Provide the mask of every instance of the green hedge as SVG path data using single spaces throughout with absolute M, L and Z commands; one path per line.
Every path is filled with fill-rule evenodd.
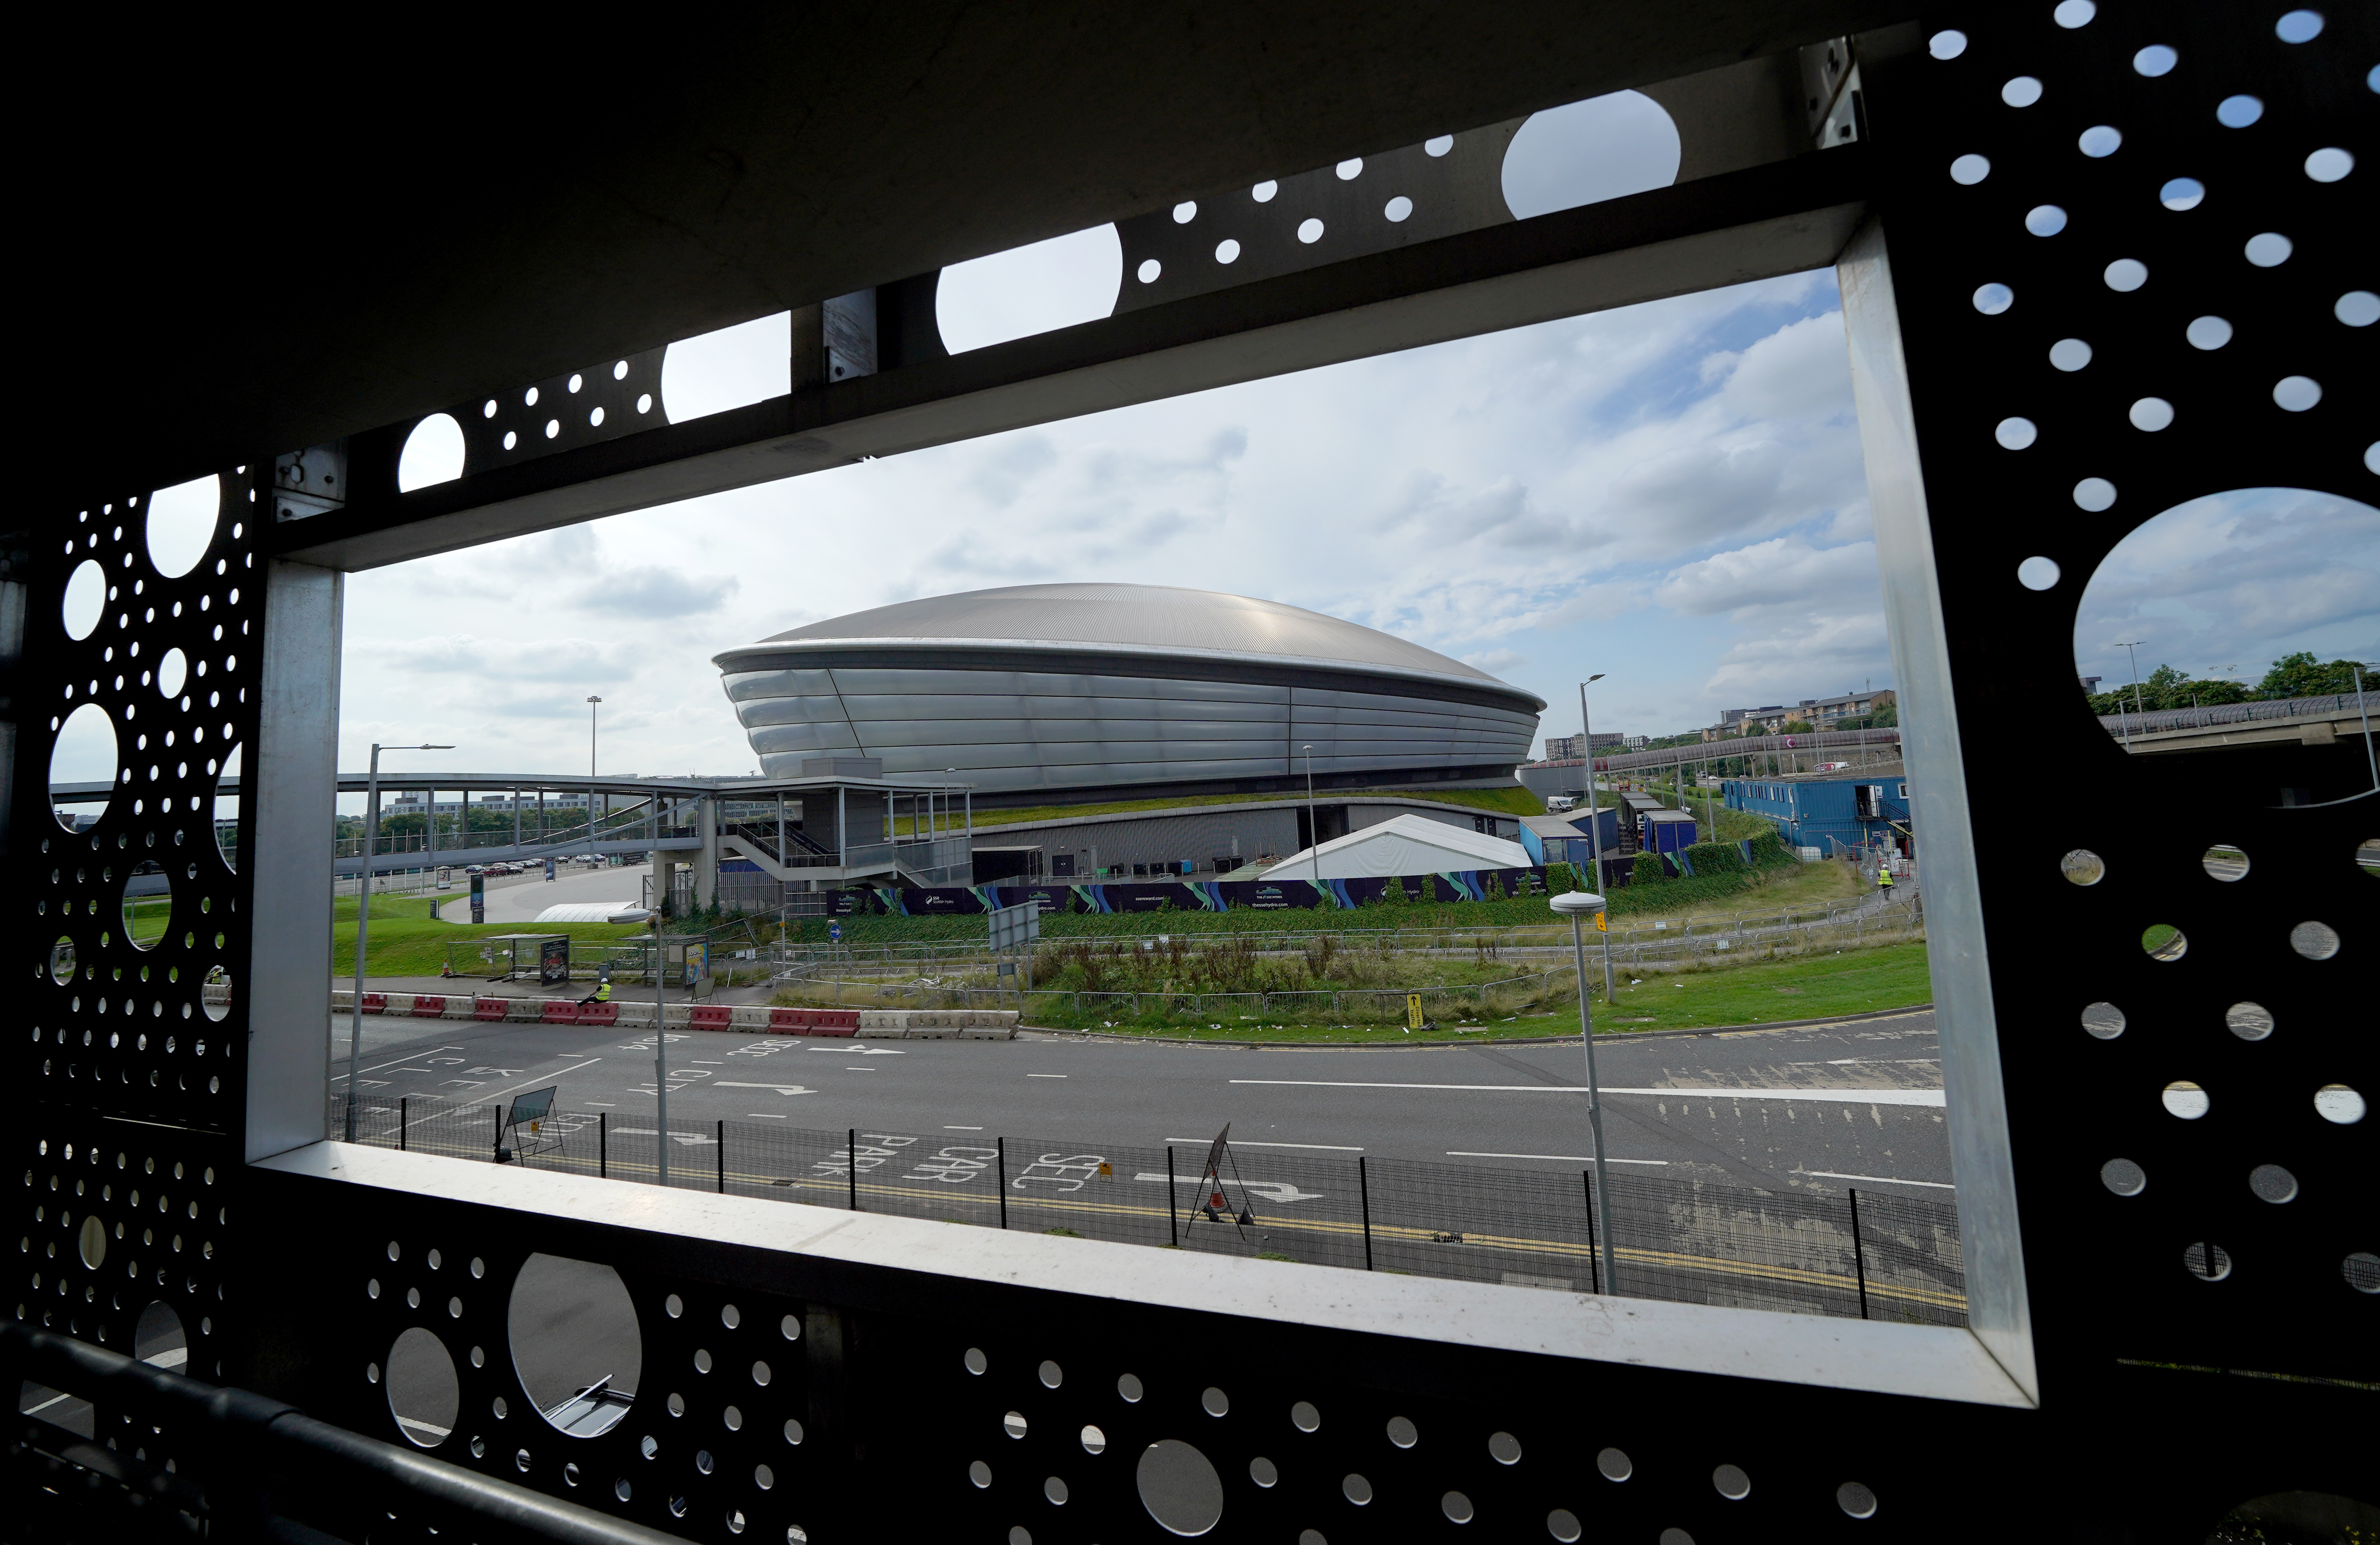
M 1744 871 L 1748 868 L 1742 850 L 1733 841 L 1699 842 L 1689 845 L 1682 852 L 1695 878 L 1708 878 Z

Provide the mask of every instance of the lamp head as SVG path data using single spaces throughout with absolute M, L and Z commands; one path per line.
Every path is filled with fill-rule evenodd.
M 1572 891 L 1549 898 L 1549 906 L 1555 913 L 1564 916 L 1589 916 L 1606 910 L 1606 899 L 1600 895 L 1583 892 Z

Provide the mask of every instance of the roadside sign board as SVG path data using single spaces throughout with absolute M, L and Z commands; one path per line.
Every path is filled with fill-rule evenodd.
M 547 857 L 543 861 L 543 879 L 549 882 L 556 879 L 556 860 L 551 857 Z
M 515 1096 L 507 1125 L 518 1125 L 541 1121 L 550 1116 L 558 1086 L 551 1086 L 545 1089 Z
M 485 879 L 483 874 L 470 875 L 469 902 L 472 921 L 475 925 L 485 923 Z
M 1599 910 L 1596 916 L 1596 926 L 1597 932 L 1609 932 L 1608 913 Z
M 1425 1022 L 1422 994 L 1418 992 L 1408 992 L 1406 1004 L 1409 1028 L 1416 1029 L 1423 1028 Z
M 1016 906 L 993 909 L 987 913 L 990 948 L 995 952 L 1022 946 L 1038 941 L 1039 935 L 1040 909 L 1038 903 L 1029 901 Z
M 539 980 L 543 986 L 567 982 L 570 975 L 569 939 L 565 936 L 547 939 L 540 942 L 540 952 Z

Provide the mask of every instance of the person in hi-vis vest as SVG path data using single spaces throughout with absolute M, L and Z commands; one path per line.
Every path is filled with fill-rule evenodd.
M 1888 860 L 1880 860 L 1877 872 L 1877 882 L 1881 890 L 1888 892 L 1894 886 L 1894 881 Z

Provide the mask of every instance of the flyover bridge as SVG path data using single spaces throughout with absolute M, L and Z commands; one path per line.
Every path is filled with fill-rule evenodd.
M 532 773 L 410 772 L 381 774 L 378 836 L 339 836 L 331 843 L 330 867 L 334 879 L 407 872 L 445 865 L 527 862 L 579 856 L 687 855 L 698 903 L 727 898 L 747 905 L 775 905 L 784 894 L 873 882 L 938 885 L 972 882 L 971 785 L 846 773 L 795 777 L 651 778 Z M 91 818 L 122 790 L 115 783 L 53 784 L 52 803 L 63 821 Z M 235 773 L 218 781 L 214 826 L 226 850 L 236 844 L 243 781 Z M 367 794 L 374 783 L 366 772 L 345 772 L 336 779 L 339 795 Z M 388 823 L 409 815 L 423 817 L 410 830 L 389 832 Z

